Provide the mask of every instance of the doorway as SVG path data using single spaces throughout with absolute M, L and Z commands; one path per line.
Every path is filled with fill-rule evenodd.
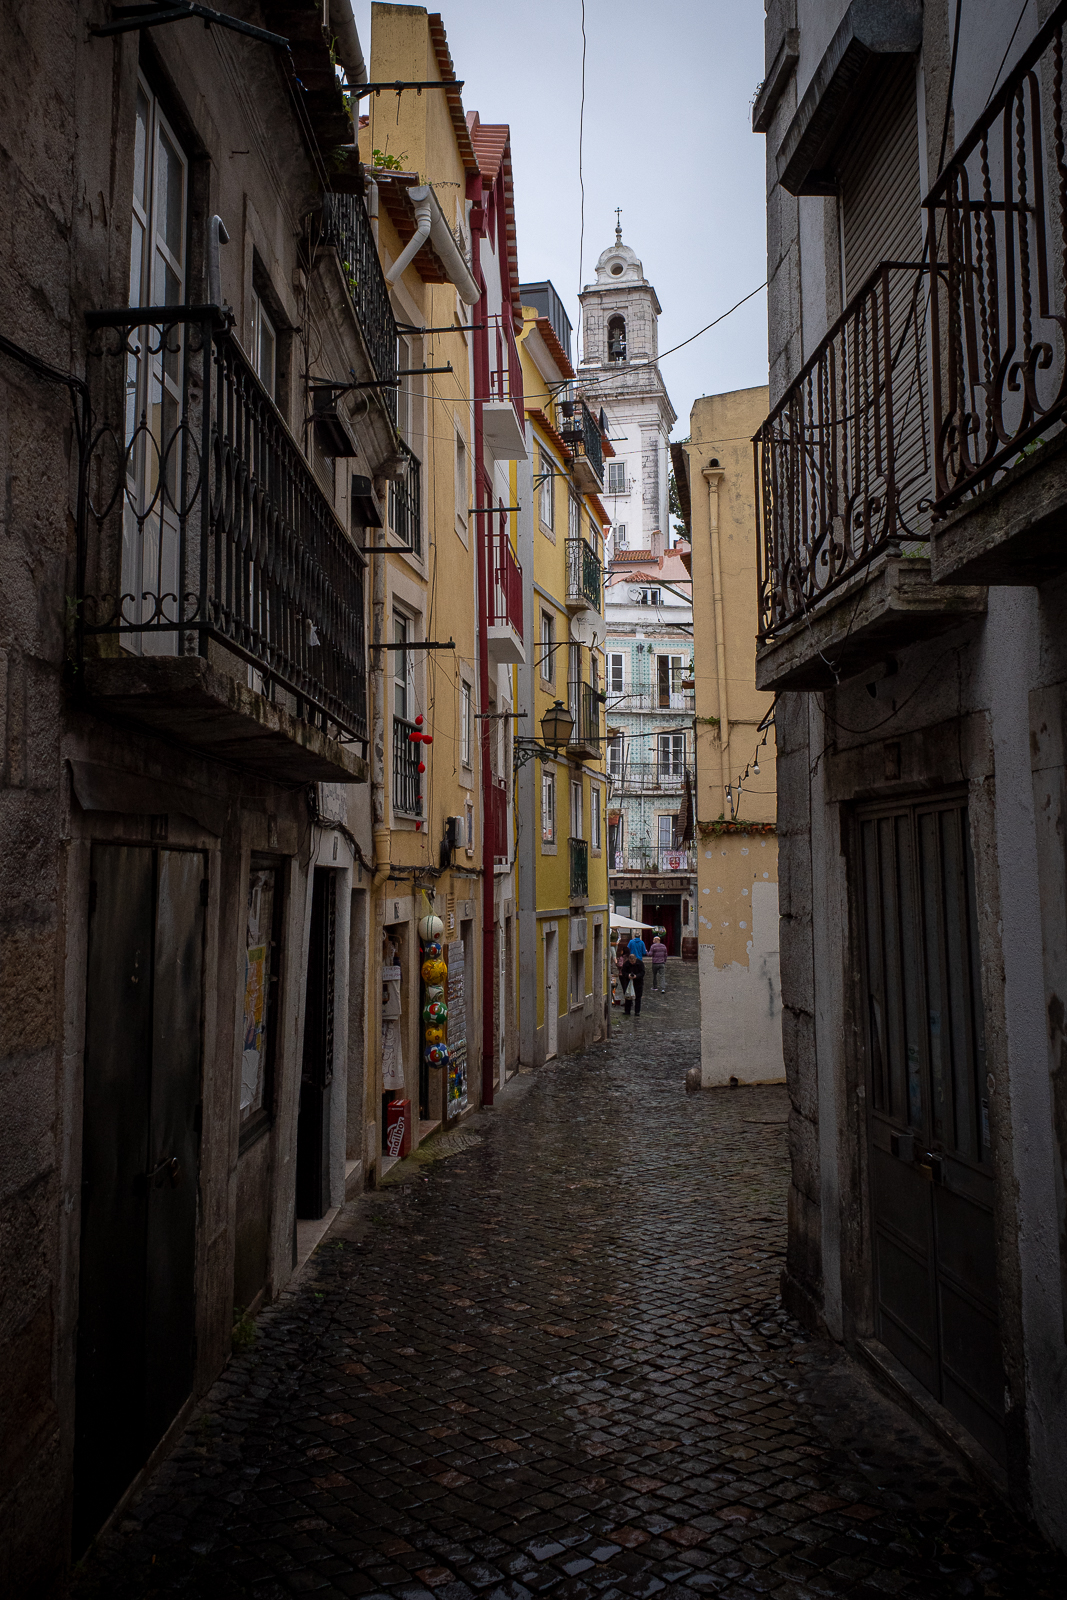
M 207 883 L 206 857 L 202 852 L 132 846 L 95 845 L 91 853 L 82 1148 L 80 1273 L 76 1373 L 73 1546 L 76 1557 L 84 1550 L 192 1392 L 195 1352 L 195 1264 L 200 1108 L 203 945 Z
M 604 1014 L 604 931 L 602 923 L 598 921 L 593 926 L 592 980 L 594 1023 L 594 1041 L 603 1038 Z
M 556 1057 L 558 1047 L 558 932 L 554 929 L 545 930 L 544 941 L 544 1004 L 545 1060 Z
M 311 921 L 307 959 L 301 1088 L 297 1133 L 296 1214 L 301 1219 L 320 1219 L 330 1207 L 330 1166 L 331 1122 L 330 1113 L 334 1060 L 336 914 L 335 871 L 316 866 L 313 877 Z
M 642 919 L 649 924 L 663 927 L 665 931 L 663 936 L 669 956 L 674 957 L 680 953 L 681 925 L 681 894 L 652 897 L 646 894 L 643 901 Z M 641 934 L 647 944 L 651 945 L 651 928 Z
M 874 1253 L 876 1332 L 881 1341 L 999 1462 L 1004 1460 L 1004 1380 L 999 1341 L 993 1215 L 994 1195 L 974 879 L 966 803 L 961 797 L 867 810 L 859 818 L 865 1005 L 868 1049 L 869 1163 Z

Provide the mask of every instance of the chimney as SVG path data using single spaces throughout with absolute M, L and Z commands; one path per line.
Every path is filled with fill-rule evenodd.
M 663 533 L 658 529 L 652 531 L 650 541 L 652 558 L 659 561 L 661 565 L 664 552 L 664 545 L 665 543 Z

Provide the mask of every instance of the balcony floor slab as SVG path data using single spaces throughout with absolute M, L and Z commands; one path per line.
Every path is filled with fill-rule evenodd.
M 1036 585 L 1067 570 L 1067 433 L 1062 433 L 1008 470 L 999 481 L 956 508 L 933 528 L 931 565 L 934 584 Z
M 261 777 L 288 782 L 366 783 L 369 767 L 353 748 L 329 737 L 241 683 L 215 670 L 204 658 L 192 656 L 123 656 L 86 662 L 85 686 L 90 702 L 102 712 L 137 724 L 206 754 L 223 759 Z
M 756 686 L 761 690 L 823 690 L 866 670 L 900 648 L 944 633 L 986 614 L 987 589 L 976 586 L 935 586 L 931 580 L 930 562 L 922 558 L 892 557 L 873 565 L 814 606 L 809 615 L 756 650 Z

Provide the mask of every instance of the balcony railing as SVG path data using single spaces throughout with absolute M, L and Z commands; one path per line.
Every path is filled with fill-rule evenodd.
M 800 619 L 825 596 L 882 553 L 915 547 L 928 539 L 932 480 L 927 437 L 925 299 L 930 274 L 920 265 L 883 263 L 864 284 L 755 436 L 760 640 Z
M 692 713 L 695 709 L 695 690 L 650 690 L 646 689 L 627 693 L 609 693 L 607 705 L 609 712 L 627 713 L 668 710 Z
M 570 861 L 570 897 L 575 898 L 586 898 L 588 894 L 588 844 L 586 840 L 572 837 L 568 840 Z
M 489 837 L 495 864 L 507 864 L 510 859 L 510 853 L 508 833 L 508 796 L 506 784 L 494 778 L 491 785 L 490 798 Z
M 556 426 L 561 437 L 576 457 L 584 457 L 589 463 L 599 480 L 603 483 L 603 444 L 599 427 L 585 403 L 581 398 L 564 389 L 556 399 Z
M 389 480 L 389 526 L 398 541 L 412 546 L 415 554 L 422 553 L 421 526 L 421 467 L 419 459 L 403 440 L 398 440 L 399 448 L 405 467 L 400 476 Z
M 510 624 L 521 638 L 523 634 L 523 604 L 522 571 L 505 529 L 495 529 L 490 540 L 489 558 L 491 566 L 490 581 L 488 588 L 490 612 L 489 626 Z
M 1067 3 L 1059 5 L 963 141 L 924 202 L 937 259 L 931 290 L 932 397 L 936 510 L 941 513 L 1018 460 L 1022 448 L 1059 431 L 1067 404 L 1067 344 L 1063 333 L 1067 296 L 1067 185 L 1063 152 L 1067 129 L 1063 77 Z
M 594 756 L 599 754 L 601 742 L 601 699 L 596 690 L 588 683 L 571 682 L 568 687 L 568 705 L 574 721 L 574 727 L 568 742 L 568 748 Z
M 684 848 L 675 850 L 660 848 L 658 855 L 658 871 L 663 872 L 690 872 L 689 854 Z
M 588 605 L 598 612 L 602 611 L 602 563 L 587 539 L 579 537 L 566 539 L 567 581 L 567 604 L 572 605 Z
M 691 783 L 694 779 L 693 769 L 682 763 L 632 760 L 621 763 L 613 762 L 609 753 L 608 771 L 610 788 L 613 795 L 656 793 L 681 794 L 685 786 L 685 777 L 688 770 Z
M 336 247 L 371 361 L 378 379 L 385 385 L 379 392 L 395 424 L 397 416 L 397 392 L 398 348 L 397 331 L 388 291 L 364 202 L 359 196 L 346 194 L 326 194 L 323 206 L 323 242 Z
M 422 775 L 418 769 L 423 760 L 423 746 L 419 730 L 414 723 L 395 715 L 393 719 L 393 776 L 392 801 L 394 810 L 416 817 L 422 816 Z
M 116 649 L 153 656 L 224 654 L 252 667 L 251 685 L 269 699 L 289 695 L 296 716 L 349 739 L 367 740 L 363 561 L 335 514 L 285 423 L 217 311 L 177 306 L 139 321 L 138 308 L 88 314 L 94 342 L 88 365 L 94 417 L 83 473 L 78 582 L 79 649 L 112 655 Z

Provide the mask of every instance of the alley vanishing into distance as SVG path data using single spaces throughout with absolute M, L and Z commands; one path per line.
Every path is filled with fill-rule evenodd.
M 647 993 L 640 1019 L 616 1019 L 612 1043 L 515 1078 L 489 1110 L 392 1171 L 388 1185 L 348 1206 L 295 1285 L 259 1317 L 254 1344 L 234 1357 L 175 1451 L 75 1575 L 78 1600 L 177 1593 L 208 1596 L 397 1596 L 401 1600 L 519 1600 L 549 1594 L 572 1600 L 688 1596 L 1057 1596 L 1067 1593 L 1067 1566 L 1002 1504 L 971 1483 L 842 1353 L 806 1335 L 781 1311 L 776 1288 L 785 1242 L 787 1095 L 780 1087 L 684 1093 L 684 1070 L 699 1058 L 696 969 L 671 961 L 667 997 Z

